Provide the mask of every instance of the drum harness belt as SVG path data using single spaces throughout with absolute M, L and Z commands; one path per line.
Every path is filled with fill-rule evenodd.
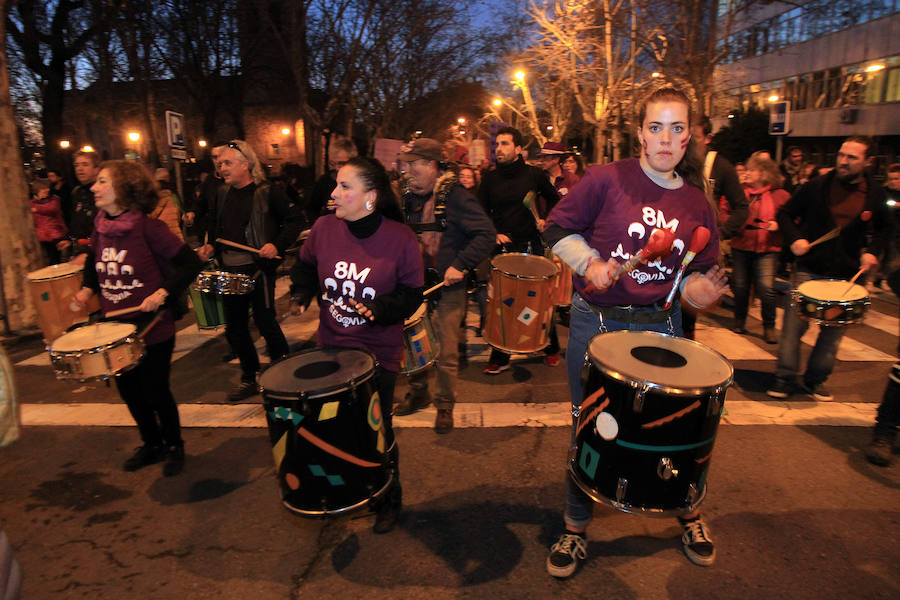
M 605 334 L 608 330 L 605 324 L 604 318 L 619 321 L 639 324 L 660 323 L 668 323 L 669 335 L 675 335 L 674 325 L 671 318 L 673 307 L 666 309 L 659 308 L 661 302 L 650 305 L 602 306 L 593 304 L 582 297 L 591 310 L 596 314 L 600 321 L 600 332 Z

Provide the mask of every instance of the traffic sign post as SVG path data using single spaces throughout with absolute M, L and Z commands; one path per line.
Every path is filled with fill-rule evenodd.
M 782 159 L 783 143 L 783 137 L 789 133 L 790 101 L 779 101 L 771 104 L 769 124 L 769 134 L 777 136 L 776 147 L 776 162 L 780 163 Z
M 165 114 L 166 120 L 167 137 L 170 148 L 170 154 L 173 159 L 175 171 L 176 185 L 176 190 L 184 202 L 185 196 L 182 183 L 181 162 L 187 159 L 185 136 L 184 118 L 183 114 L 167 110 Z

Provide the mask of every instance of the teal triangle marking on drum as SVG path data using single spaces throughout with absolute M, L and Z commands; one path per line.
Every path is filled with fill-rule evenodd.
M 317 465 L 308 465 L 310 472 L 315 476 L 327 476 L 324 470 L 321 466 Z
M 587 443 L 585 442 L 583 445 L 579 461 L 579 466 L 586 475 L 591 479 L 595 478 L 596 471 L 599 464 L 600 454 Z
M 329 483 L 333 486 L 341 486 L 345 484 L 343 478 L 339 475 L 330 475 L 326 477 Z
M 294 424 L 295 425 L 299 425 L 299 423 L 303 420 L 304 416 L 303 415 L 298 413 L 291 410 L 290 412 L 291 414 L 291 420 Z
M 511 307 L 514 302 L 514 298 L 513 297 L 509 297 L 509 298 L 503 300 L 502 302 L 509 307 Z
M 40 297 L 42 301 L 48 301 L 49 299 L 49 295 L 47 292 L 43 292 Z
M 620 439 L 616 439 L 616 444 L 628 448 L 652 452 L 673 452 L 691 450 L 711 443 L 715 440 L 715 436 L 709 439 L 691 444 L 677 445 L 650 445 L 640 444 L 624 441 Z

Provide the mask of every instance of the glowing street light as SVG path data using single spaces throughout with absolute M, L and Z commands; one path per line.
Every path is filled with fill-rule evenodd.
M 515 79 L 520 82 L 524 82 L 525 78 L 525 73 L 522 71 L 516 71 L 514 75 Z
M 70 148 L 71 144 L 69 140 L 65 139 L 59 141 L 59 145 L 61 149 L 66 149 Z
M 85 145 L 80 148 L 81 152 L 94 152 L 94 148 L 90 145 Z
M 136 142 L 140 140 L 141 136 L 139 132 L 132 131 L 127 134 L 128 139 L 133 142 Z
M 457 121 L 459 125 L 463 125 L 466 123 L 466 119 L 463 117 L 459 117 L 457 120 Z
M 502 100 L 501 100 L 498 98 L 497 98 L 492 101 L 493 105 L 498 107 L 502 105 Z
M 773 103 L 778 102 L 780 98 L 779 97 L 778 95 L 772 95 L 768 97 L 768 102 Z
M 281 133 L 284 135 L 289 135 L 291 131 L 290 128 L 286 127 L 285 127 L 281 129 Z
M 198 140 L 198 146 L 202 148 L 204 148 L 208 145 L 206 140 L 202 139 Z
M 866 67 L 865 70 L 868 73 L 876 72 L 885 69 L 885 65 L 883 64 L 873 64 Z
M 658 78 L 662 76 L 662 73 L 658 72 L 652 72 L 651 75 L 652 78 Z

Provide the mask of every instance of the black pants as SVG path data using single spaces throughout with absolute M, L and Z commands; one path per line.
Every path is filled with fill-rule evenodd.
M 146 347 L 145 355 L 137 366 L 121 374 L 115 378 L 116 385 L 138 427 L 141 438 L 145 445 L 182 445 L 180 421 L 177 405 L 170 388 L 169 381 L 171 362 L 175 341 L 174 336 L 166 340 Z
M 383 422 L 385 428 L 386 460 L 388 469 L 393 470 L 393 485 L 385 494 L 380 501 L 373 504 L 371 508 L 376 511 L 385 504 L 399 505 L 402 500 L 402 489 L 400 484 L 399 465 L 399 451 L 392 426 L 392 414 L 394 390 L 398 373 L 386 370 L 378 366 L 375 375 Z
M 249 325 L 249 307 L 253 307 L 253 317 L 257 328 L 266 341 L 268 353 L 273 362 L 287 355 L 289 351 L 288 344 L 276 318 L 274 295 L 275 287 L 275 279 L 274 272 L 262 271 L 256 278 L 253 292 L 246 295 L 223 295 L 223 302 L 226 324 L 226 336 L 232 349 L 238 356 L 242 371 L 242 380 L 253 380 L 260 367 L 259 358 L 250 334 Z M 227 271 L 253 275 L 258 271 L 255 265 L 227 267 Z

